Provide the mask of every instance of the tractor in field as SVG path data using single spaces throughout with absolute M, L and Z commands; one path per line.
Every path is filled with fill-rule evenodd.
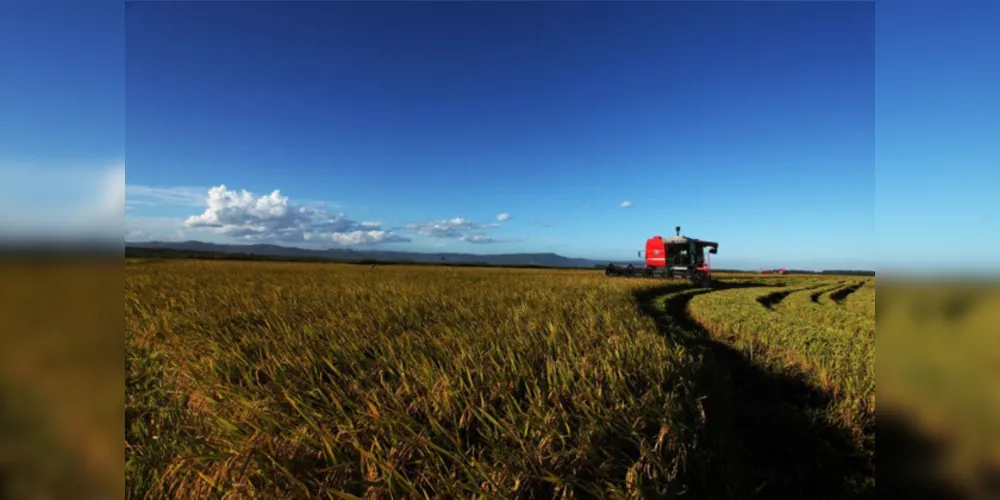
M 656 235 L 647 240 L 645 251 L 645 267 L 637 267 L 632 264 L 625 266 L 610 264 L 604 269 L 607 277 L 632 277 L 666 279 L 686 279 L 698 286 L 709 286 L 711 282 L 711 254 L 717 254 L 719 243 L 681 236 L 680 226 L 676 226 L 676 236 L 665 238 Z M 644 251 L 638 251 L 638 257 L 642 258 Z

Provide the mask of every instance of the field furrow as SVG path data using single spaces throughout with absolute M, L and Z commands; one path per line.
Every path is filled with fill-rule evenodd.
M 850 286 L 848 281 L 839 281 L 835 284 L 824 288 L 817 292 L 813 298 L 813 301 L 818 304 L 825 306 L 836 306 L 837 304 L 831 297 L 832 294 L 836 293 L 846 286 Z
M 844 300 L 843 305 L 848 309 L 856 312 L 865 316 L 874 317 L 876 309 L 876 286 L 874 280 L 868 280 L 864 285 L 851 294 Z
M 720 336 L 705 327 L 692 312 L 694 303 L 714 299 L 719 294 L 763 297 L 778 284 L 722 282 L 713 289 L 698 289 L 672 293 L 656 298 L 660 312 L 666 319 L 660 323 L 666 336 L 696 354 L 700 362 L 694 381 L 695 391 L 704 394 L 706 421 L 701 441 L 711 459 L 704 473 L 706 483 L 716 485 L 707 492 L 711 498 L 735 498 L 748 496 L 747 489 L 726 489 L 727 485 L 750 484 L 753 495 L 771 498 L 813 497 L 836 498 L 849 497 L 874 488 L 874 449 L 866 437 L 845 431 L 843 423 L 837 417 L 840 405 L 831 394 L 810 380 L 799 365 L 791 364 L 777 366 L 765 351 L 728 336 Z M 816 288 L 815 284 L 803 286 L 801 282 L 780 292 L 791 295 Z
M 874 336 L 863 338 L 826 323 L 820 312 L 822 306 L 812 307 L 809 298 L 810 288 L 798 286 L 787 289 L 789 296 L 798 295 L 806 309 L 802 310 L 795 305 L 784 306 L 778 310 L 768 310 L 762 307 L 757 299 L 772 291 L 751 289 L 726 290 L 698 296 L 691 301 L 690 314 L 715 335 L 777 370 L 799 369 L 806 373 L 811 382 L 831 394 L 835 398 L 833 416 L 846 426 L 861 434 L 873 420 L 875 405 Z M 795 313 L 787 313 L 792 307 Z
M 773 310 L 779 308 L 784 300 L 791 295 L 801 293 L 810 293 L 817 289 L 823 289 L 824 283 L 804 282 L 798 282 L 793 285 L 756 297 L 756 301 L 762 306 L 768 309 Z
M 865 284 L 862 282 L 857 282 L 842 288 L 830 294 L 830 298 L 834 303 L 838 304 L 843 304 L 846 299 Z
M 784 315 L 795 317 L 809 323 L 839 330 L 847 334 L 868 337 L 874 336 L 875 332 L 874 315 L 866 315 L 859 311 L 843 307 L 836 307 L 820 304 L 814 298 L 818 296 L 833 295 L 849 290 L 855 289 L 864 283 L 860 281 L 838 282 L 840 283 L 819 288 L 818 291 L 806 290 L 793 293 L 785 300 L 781 304 L 777 310 Z

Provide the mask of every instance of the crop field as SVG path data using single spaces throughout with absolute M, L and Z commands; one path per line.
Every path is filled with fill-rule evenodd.
M 883 304 L 876 318 L 874 277 L 720 275 L 709 289 L 678 282 L 606 277 L 595 271 L 172 260 L 127 261 L 125 268 L 126 489 L 129 497 L 407 498 L 422 497 L 537 498 L 762 498 L 875 496 L 875 326 L 881 326 L 883 451 L 883 491 L 908 494 L 939 489 L 950 498 L 993 496 L 1000 463 L 1000 407 L 987 374 L 995 373 L 999 294 L 990 285 L 883 283 Z
M 126 489 L 129 497 L 410 498 L 428 496 L 498 498 L 761 498 L 874 496 L 875 478 L 875 328 L 880 326 L 883 448 L 882 492 L 960 498 L 995 498 L 1000 460 L 1000 400 L 995 391 L 1000 295 L 991 283 L 884 280 L 877 316 L 875 278 L 844 276 L 720 275 L 710 289 L 677 282 L 606 277 L 595 271 L 356 265 L 156 259 L 125 261 L 125 365 Z
M 699 412 L 686 375 L 688 355 L 683 347 L 664 342 L 653 321 L 635 311 L 633 293 L 645 284 L 609 281 L 597 273 L 350 266 L 172 262 L 127 266 L 126 301 L 129 486 L 134 493 L 152 488 L 183 496 L 225 489 L 237 494 L 259 493 L 269 496 L 394 494 L 412 496 L 424 491 L 463 497 L 476 494 L 500 496 L 569 494 L 624 495 L 629 491 L 667 489 L 681 486 L 683 458 L 692 452 L 694 426 L 674 424 L 696 422 Z
M 726 276 L 709 289 L 676 282 L 606 277 L 595 271 L 340 265 L 333 264 L 151 260 L 125 263 L 126 405 L 126 487 L 130 497 L 244 496 L 350 498 L 402 497 L 583 498 L 842 496 L 874 493 L 874 278 L 829 276 Z

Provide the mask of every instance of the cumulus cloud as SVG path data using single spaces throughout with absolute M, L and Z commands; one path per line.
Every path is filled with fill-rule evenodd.
M 496 217 L 499 221 L 503 222 L 511 219 L 511 215 L 508 213 L 501 213 Z
M 468 231 L 480 227 L 466 219 L 459 217 L 447 220 L 419 223 L 411 223 L 406 225 L 407 229 L 421 236 L 437 238 L 462 238 Z
M 632 207 L 632 203 L 633 202 L 625 200 L 627 201 L 623 201 L 620 205 L 619 204 L 620 208 L 624 208 L 626 209 Z
M 248 241 L 299 242 L 303 241 L 316 242 L 326 241 L 342 245 L 368 245 L 384 243 L 410 241 L 409 239 L 383 229 L 378 222 L 358 222 L 348 219 L 341 213 L 331 213 L 319 208 L 303 206 L 291 203 L 288 198 L 276 190 L 267 195 L 259 196 L 245 190 L 235 191 L 222 185 L 210 188 L 206 201 L 207 207 L 202 214 L 189 217 L 184 224 L 191 228 L 206 228 L 217 234 Z

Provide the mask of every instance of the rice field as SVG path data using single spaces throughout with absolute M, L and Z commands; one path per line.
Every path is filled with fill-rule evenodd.
M 863 284 L 857 281 L 798 280 L 775 289 L 752 287 L 699 295 L 692 300 L 690 306 L 692 316 L 716 336 L 750 355 L 759 363 L 777 371 L 801 372 L 814 385 L 833 397 L 831 416 L 835 421 L 848 427 L 858 436 L 862 436 L 867 428 L 874 427 L 875 399 L 875 319 L 842 307 L 818 303 L 818 298 L 824 295 L 835 295 L 840 291 Z
M 686 372 L 689 359 L 683 348 L 664 341 L 652 319 L 637 313 L 632 293 L 650 284 L 606 280 L 599 273 L 440 268 L 368 267 L 298 264 L 168 262 L 126 266 L 127 474 L 130 492 L 189 497 L 214 494 L 336 498 L 427 495 L 513 497 L 625 496 L 638 492 L 654 494 L 685 486 L 683 462 L 691 455 L 699 412 Z
M 725 276 L 710 289 L 657 280 L 610 279 L 595 271 L 350 265 L 303 263 L 165 260 L 125 262 L 126 487 L 129 498 L 223 497 L 314 498 L 654 498 L 837 497 L 874 494 L 875 344 L 875 279 L 838 276 Z

